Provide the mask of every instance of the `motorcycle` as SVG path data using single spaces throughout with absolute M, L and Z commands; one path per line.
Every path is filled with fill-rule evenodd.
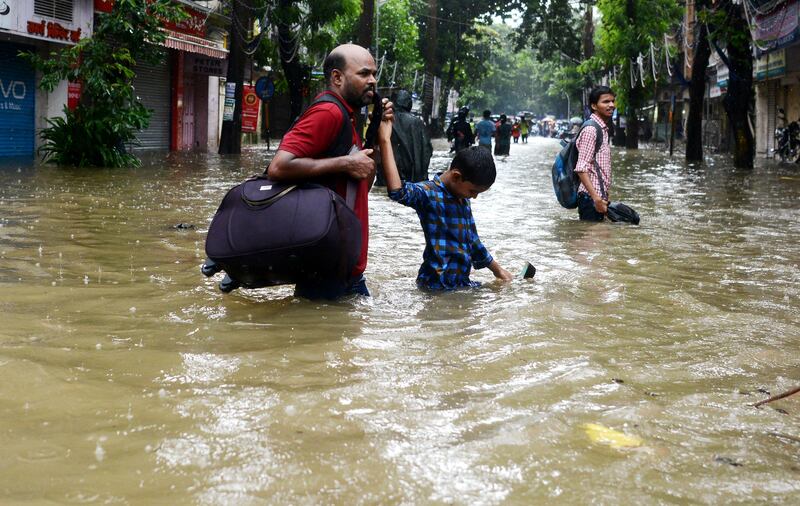
M 795 121 L 790 123 L 787 127 L 782 127 L 776 128 L 774 135 L 775 147 L 772 151 L 779 156 L 782 162 L 800 162 L 800 123 Z

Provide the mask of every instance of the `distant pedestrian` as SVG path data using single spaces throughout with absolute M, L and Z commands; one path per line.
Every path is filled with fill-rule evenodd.
M 496 140 L 494 152 L 495 156 L 507 156 L 510 154 L 510 150 L 512 127 L 508 122 L 506 115 L 500 115 L 499 125 L 500 124 L 496 132 Z
M 520 121 L 520 133 L 523 144 L 528 142 L 527 141 L 530 129 L 530 123 L 523 114 Z
M 512 134 L 513 143 L 516 144 L 519 142 L 520 134 L 520 123 L 517 119 L 512 125 L 512 129 L 511 136 Z
M 491 119 L 491 110 L 483 110 L 483 118 L 476 126 L 476 134 L 478 138 L 478 145 L 491 150 L 492 140 L 496 130 L 495 124 Z
M 602 221 L 607 213 L 610 200 L 611 181 L 612 177 L 609 138 L 609 126 L 615 107 L 615 93 L 607 86 L 598 86 L 589 93 L 589 101 L 592 113 L 587 123 L 578 136 L 576 143 L 579 155 L 575 170 L 581 182 L 578 191 L 578 207 L 580 219 L 588 221 Z M 598 133 L 603 136 L 598 148 L 597 137 Z
M 459 111 L 457 115 L 448 128 L 446 133 L 448 140 L 453 142 L 453 146 L 452 151 L 457 152 L 471 146 L 474 142 L 475 137 L 471 127 L 467 120 L 469 109 L 463 106 Z M 396 123 L 394 128 L 397 128 Z

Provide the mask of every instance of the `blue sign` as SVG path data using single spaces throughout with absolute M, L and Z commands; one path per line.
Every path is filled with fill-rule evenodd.
M 271 77 L 267 76 L 262 76 L 256 81 L 255 88 L 256 94 L 263 100 L 267 100 L 271 99 L 274 94 L 275 88 L 274 83 Z

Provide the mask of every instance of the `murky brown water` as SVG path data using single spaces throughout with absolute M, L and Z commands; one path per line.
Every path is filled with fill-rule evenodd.
M 800 169 L 767 164 L 751 172 L 732 171 L 721 158 L 704 168 L 692 168 L 654 152 L 616 153 L 615 194 L 642 213 L 642 227 L 583 224 L 556 204 L 549 181 L 549 165 L 557 143 L 536 138 L 529 146 L 513 146 L 494 187 L 472 204 L 483 240 L 501 264 L 516 272 L 529 259 L 539 270 L 535 281 L 498 285 L 485 270 L 473 276 L 487 283 L 481 289 L 435 296 L 417 291 L 414 281 L 424 245 L 415 213 L 389 201 L 379 189 L 371 195 L 372 234 L 368 283 L 374 297 L 327 304 L 294 299 L 290 287 L 223 295 L 199 273 L 207 224 L 226 188 L 263 167 L 268 153 L 256 150 L 239 159 L 175 154 L 136 170 L 70 170 L 6 166 L 0 172 L 0 503 L 239 504 L 458 504 L 799 502 L 800 492 L 800 395 L 758 410 L 747 404 L 800 383 Z M 596 423 L 643 439 L 639 448 L 618 449 L 590 440 L 583 424 Z M 176 223 L 195 224 L 194 230 L 174 230 Z M 434 164 L 443 167 L 446 153 L 437 153 Z

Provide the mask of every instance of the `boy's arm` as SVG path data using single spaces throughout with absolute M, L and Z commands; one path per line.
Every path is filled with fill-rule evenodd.
M 506 281 L 509 281 L 513 279 L 513 275 L 501 266 L 493 259 L 488 267 L 490 271 L 492 271 L 496 278 Z
M 382 167 L 388 191 L 391 192 L 402 189 L 402 184 L 395 161 L 391 141 L 392 128 L 393 118 L 388 118 L 384 117 L 378 131 L 378 142 L 381 155 Z
M 473 236 L 473 240 L 471 248 L 471 254 L 473 266 L 476 269 L 487 267 L 497 278 L 505 281 L 509 281 L 513 279 L 513 275 L 498 264 L 485 247 L 480 240 L 473 220 L 471 227 Z

